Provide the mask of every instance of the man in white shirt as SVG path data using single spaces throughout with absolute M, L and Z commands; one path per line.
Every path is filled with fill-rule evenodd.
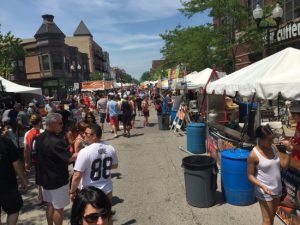
M 100 126 L 96 124 L 90 124 L 85 132 L 85 141 L 89 143 L 90 145 L 84 148 L 79 152 L 74 168 L 74 174 L 72 179 L 72 183 L 70 191 L 70 195 L 71 199 L 74 199 L 75 195 L 81 179 L 83 188 L 87 186 L 92 186 L 96 187 L 100 189 L 107 194 L 110 200 L 112 199 L 112 188 L 111 173 L 111 169 L 116 169 L 118 166 L 118 160 L 117 155 L 115 150 L 112 146 L 105 143 L 101 141 L 102 131 Z

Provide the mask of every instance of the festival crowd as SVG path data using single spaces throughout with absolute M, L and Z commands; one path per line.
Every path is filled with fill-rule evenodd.
M 135 128 L 135 116 L 143 117 L 143 127 L 149 127 L 148 123 L 150 100 L 150 93 L 131 89 L 123 91 L 93 93 L 89 94 L 81 93 L 69 96 L 63 101 L 58 102 L 49 97 L 45 97 L 41 103 L 34 98 L 26 107 L 20 103 L 16 103 L 12 106 L 7 105 L 2 113 L 0 145 L 0 207 L 7 215 L 7 225 L 17 225 L 19 212 L 24 204 L 19 189 L 19 183 L 25 191 L 28 187 L 27 176 L 33 174 L 35 178 L 35 183 L 37 190 L 36 207 L 46 207 L 46 219 L 48 224 L 62 225 L 64 217 L 64 209 L 69 203 L 71 199 L 73 203 L 70 221 L 71 225 L 86 224 L 112 224 L 112 217 L 115 213 L 111 206 L 113 192 L 111 177 L 111 170 L 118 168 L 118 159 L 116 151 L 113 146 L 101 140 L 104 129 L 104 124 L 109 122 L 112 138 L 122 137 L 131 138 L 131 129 Z

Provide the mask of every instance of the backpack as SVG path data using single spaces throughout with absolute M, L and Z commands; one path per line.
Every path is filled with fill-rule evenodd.
M 35 133 L 31 134 L 28 138 L 26 135 L 27 143 L 29 143 L 28 140 L 30 138 L 31 138 L 30 147 L 30 154 L 31 162 L 35 163 L 37 161 L 37 157 L 36 140 L 37 136 L 41 134 L 41 130 L 38 130 L 34 129 L 35 131 Z M 29 132 L 34 130 L 32 129 Z
M 162 110 L 162 108 L 160 103 L 156 103 L 158 104 L 155 104 L 155 108 L 157 112 L 161 112 Z
M 30 154 L 31 162 L 36 162 L 37 160 L 37 156 L 36 143 L 36 139 L 38 134 L 36 135 L 32 138 L 31 146 L 31 150 Z

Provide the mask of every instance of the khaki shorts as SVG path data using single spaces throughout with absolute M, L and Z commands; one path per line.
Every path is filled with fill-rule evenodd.
M 70 203 L 69 194 L 69 186 L 67 183 L 67 185 L 60 187 L 61 188 L 51 190 L 43 189 L 43 200 L 48 203 L 51 203 L 55 209 L 61 209 L 65 207 Z

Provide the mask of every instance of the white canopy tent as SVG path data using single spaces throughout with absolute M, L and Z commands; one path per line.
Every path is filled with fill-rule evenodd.
M 5 79 L 4 78 L 0 76 L 0 79 L 5 89 L 5 92 L 18 93 L 28 93 L 33 94 L 42 95 L 42 91 L 41 88 L 36 88 L 20 85 Z
M 183 81 L 185 83 L 185 81 L 187 85 L 187 89 L 191 90 L 192 89 L 198 89 L 205 86 L 209 80 L 210 77 L 213 70 L 209 68 L 207 68 L 199 72 L 195 71 L 187 75 L 186 76 Z M 176 86 L 180 89 L 180 87 L 184 87 L 184 85 L 180 85 L 180 82 L 182 82 L 182 81 L 178 81 L 179 85 Z M 218 79 L 218 77 L 217 77 L 213 78 L 211 79 L 214 80 Z M 217 71 L 218 75 L 220 74 Z
M 261 60 L 248 66 L 207 85 L 207 93 L 213 93 L 213 91 L 217 94 L 222 94 L 226 93 L 227 95 L 234 96 L 237 92 L 242 96 L 252 96 L 255 91 L 257 97 L 263 99 L 274 99 L 278 97 L 279 91 L 283 97 L 293 99 L 300 100 L 300 50 L 292 48 L 287 48 L 279 52 Z

